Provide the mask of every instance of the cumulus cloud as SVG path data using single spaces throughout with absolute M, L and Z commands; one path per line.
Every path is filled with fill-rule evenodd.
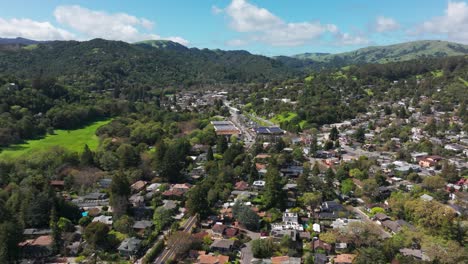
M 410 33 L 422 35 L 423 34 L 433 34 L 444 35 L 448 39 L 453 41 L 457 41 L 465 43 L 468 43 L 468 4 L 465 2 L 455 2 L 449 1 L 447 7 L 443 16 L 435 17 L 421 24 L 416 30 Z
M 302 22 L 294 23 L 285 21 L 268 10 L 257 6 L 250 3 L 246 0 L 232 0 L 230 4 L 224 9 L 213 9 L 214 14 L 225 13 L 230 20 L 229 25 L 235 31 L 246 34 L 246 39 L 241 40 L 237 39 L 229 41 L 232 45 L 244 45 L 250 42 L 260 42 L 275 46 L 299 46 L 321 38 L 324 34 L 329 33 L 337 35 L 341 34 L 337 26 L 333 24 L 323 24 L 319 22 Z M 347 38 L 351 38 L 348 33 Z
M 189 42 L 181 37 L 162 37 L 158 35 L 144 32 L 143 30 L 149 30 L 153 28 L 154 23 L 144 18 L 140 18 L 124 13 L 118 13 L 110 14 L 106 12 L 92 10 L 76 5 L 70 6 L 58 6 L 53 13 L 58 22 L 69 27 L 83 35 L 86 38 L 102 38 L 114 40 L 121 40 L 129 42 L 132 42 L 149 39 L 169 39 L 185 45 Z
M 374 26 L 374 30 L 381 33 L 384 32 L 399 30 L 400 26 L 399 24 L 395 19 L 383 16 L 378 16 L 376 19 Z
M 23 18 L 19 19 L 15 18 L 9 19 L 4 19 L 0 18 L 0 36 L 8 38 L 21 37 L 30 39 L 41 40 L 67 40 L 75 38 L 73 34 L 63 29 L 55 27 L 51 23 L 47 22 L 42 22 L 36 21 L 29 19 Z
M 350 33 L 345 33 L 337 32 L 335 35 L 335 43 L 336 45 L 349 46 L 362 45 L 369 44 L 370 42 L 368 38 L 364 36 L 354 35 L 348 34 Z

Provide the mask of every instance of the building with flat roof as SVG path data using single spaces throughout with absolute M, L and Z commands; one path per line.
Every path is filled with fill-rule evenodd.
M 230 121 L 212 121 L 211 123 L 214 127 L 214 128 L 216 135 L 221 136 L 219 135 L 230 136 L 236 135 L 234 136 L 239 136 L 241 133 L 240 129 L 239 129 Z

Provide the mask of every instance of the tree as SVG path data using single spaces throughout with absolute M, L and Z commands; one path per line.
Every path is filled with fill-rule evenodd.
M 331 244 L 336 243 L 337 239 L 337 236 L 335 232 L 331 231 L 326 231 L 328 232 L 320 233 L 319 238 L 326 243 Z
M 356 258 L 352 263 L 361 264 L 373 263 L 378 264 L 385 264 L 389 262 L 386 258 L 382 251 L 382 250 L 373 247 L 370 247 L 366 248 L 361 248 L 358 250 L 358 254 Z
M 164 230 L 164 228 L 168 226 L 168 225 L 172 220 L 171 216 L 171 212 L 168 210 L 163 208 L 163 207 L 159 207 L 155 209 L 153 216 L 153 221 L 155 226 L 155 230 L 156 230 L 159 232 L 163 230 Z
M 22 241 L 22 231 L 18 223 L 8 220 L 9 221 L 0 222 L 0 263 L 16 263 L 19 257 L 19 253 L 18 243 Z
M 134 147 L 129 144 L 122 144 L 117 148 L 116 153 L 117 154 L 119 161 L 119 167 L 122 169 L 135 166 L 138 165 L 140 157 Z
M 84 149 L 80 157 L 80 164 L 83 166 L 90 166 L 94 165 L 94 153 L 92 152 L 87 144 L 85 144 Z
M 359 127 L 356 131 L 354 135 L 355 140 L 360 143 L 364 143 L 365 141 L 365 129 L 363 127 Z
M 265 190 L 263 196 L 263 203 L 265 208 L 270 208 L 274 207 L 283 208 L 284 204 L 284 193 L 282 189 L 283 187 L 282 180 L 277 169 L 273 166 L 269 166 L 265 178 Z
M 360 180 L 364 180 L 365 179 L 367 175 L 365 175 L 365 173 L 359 169 L 358 168 L 354 168 L 349 171 L 349 175 L 352 177 L 356 178 Z
M 321 204 L 322 198 L 322 194 L 319 192 L 306 192 L 308 193 L 304 193 L 299 199 L 304 205 L 309 207 L 313 210 L 314 209 Z
M 453 183 L 459 180 L 459 176 L 457 171 L 455 165 L 451 164 L 446 161 L 442 164 L 442 167 L 441 176 L 445 178 L 448 182 Z
M 110 189 L 110 202 L 112 206 L 113 210 L 114 218 L 117 219 L 126 213 L 127 209 L 128 202 L 128 198 L 131 192 L 130 188 L 130 184 L 126 176 L 122 172 L 118 172 L 113 175 L 112 182 Z
M 363 195 L 371 199 L 371 200 L 375 200 L 379 195 L 379 187 L 375 179 L 367 179 L 362 182 L 363 183 L 362 190 Z
M 303 193 L 304 192 L 309 191 L 311 187 L 311 183 L 309 179 L 309 170 L 304 169 L 304 173 L 300 174 L 297 180 L 297 186 L 299 191 Z
M 216 147 L 216 151 L 218 154 L 222 154 L 226 151 L 228 147 L 228 143 L 226 138 L 223 136 L 218 136 L 217 141 Z
M 188 196 L 186 204 L 188 211 L 191 215 L 200 214 L 201 217 L 205 216 L 209 213 L 210 209 L 206 206 L 207 204 L 207 193 L 205 189 L 200 185 L 197 185 L 191 189 L 188 193 Z
M 341 234 L 341 239 L 346 240 L 344 241 L 349 241 L 358 247 L 361 247 L 363 244 L 368 246 L 377 244 L 380 238 L 380 231 L 378 227 L 371 223 L 363 222 L 350 222 L 346 228 L 346 232 Z
M 318 176 L 320 174 L 320 170 L 318 161 L 317 160 L 314 164 L 314 165 L 312 169 L 312 175 L 314 176 Z
M 314 134 L 311 139 L 309 155 L 313 157 L 313 155 L 314 157 L 316 153 L 318 149 L 318 147 L 317 136 Z
M 252 210 L 247 206 L 239 202 L 236 202 L 232 209 L 233 214 L 236 219 L 249 230 L 250 230 L 254 231 L 258 229 L 260 221 L 260 217 Z
M 355 186 L 354 182 L 350 179 L 346 179 L 341 182 L 341 190 L 342 194 L 347 195 L 351 194 L 354 191 L 356 186 Z
M 252 252 L 254 257 L 257 258 L 268 258 L 272 257 L 275 250 L 276 250 L 276 246 L 273 240 L 274 239 L 269 238 L 267 239 L 256 239 L 252 241 Z
M 127 215 L 124 215 L 114 222 L 114 229 L 121 233 L 128 234 L 132 232 L 133 230 L 133 226 L 134 222 L 132 218 Z
M 211 146 L 208 148 L 207 155 L 207 161 L 211 161 L 214 160 L 213 151 L 212 147 Z
M 422 183 L 423 187 L 431 191 L 436 191 L 434 190 L 440 189 L 444 187 L 446 183 L 444 179 L 442 177 L 435 175 L 437 176 L 429 176 L 424 178 Z
M 109 232 L 109 228 L 106 224 L 99 222 L 92 222 L 85 228 L 84 232 L 84 236 L 86 240 L 92 248 L 97 249 L 95 248 L 101 247 L 105 248 L 107 246 L 106 241 L 107 243 L 107 237 Z
M 330 132 L 329 136 L 329 140 L 334 141 L 336 141 L 339 137 L 339 133 L 337 128 L 335 127 L 337 126 L 333 126 Z
M 54 252 L 54 253 L 58 253 L 60 250 L 60 249 L 62 242 L 61 235 L 61 231 L 58 225 L 58 221 L 56 212 L 55 208 L 52 208 L 51 212 L 50 221 L 49 225 L 52 232 L 53 244 L 52 248 Z

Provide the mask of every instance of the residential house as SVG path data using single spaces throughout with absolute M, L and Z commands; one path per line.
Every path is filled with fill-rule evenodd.
M 328 263 L 328 259 L 326 255 L 321 253 L 318 253 L 314 254 L 314 264 L 324 264 Z
M 426 168 L 435 167 L 442 159 L 442 157 L 435 155 L 431 155 L 433 156 L 427 156 L 420 159 L 418 163 L 421 167 Z
M 274 264 L 301 264 L 301 258 L 292 257 L 286 256 L 280 256 L 276 257 L 271 257 L 271 263 Z
M 448 144 L 444 146 L 445 149 L 456 152 L 459 153 L 457 152 L 462 152 L 464 149 L 465 148 L 461 145 L 457 144 Z
M 238 181 L 240 182 L 236 182 L 234 189 L 238 191 L 244 191 L 248 189 L 249 188 L 249 184 L 247 182 L 243 181 Z
M 341 255 L 337 255 L 334 259 L 334 264 L 352 264 L 354 259 L 356 258 L 356 255 L 352 254 L 339 254 Z
M 23 256 L 37 258 L 44 257 L 48 256 L 52 254 L 52 250 L 53 240 L 52 236 L 48 235 L 44 235 L 38 237 L 34 239 L 29 239 L 22 242 L 18 244 L 22 251 Z
M 145 205 L 145 200 L 144 196 L 137 194 L 132 194 L 134 195 L 130 196 L 129 201 L 132 205 L 134 207 L 141 207 Z
M 339 203 L 335 201 L 327 201 L 323 203 L 322 204 L 320 208 L 319 218 L 322 219 L 337 219 L 341 217 L 345 217 L 349 214 L 348 213 L 343 206 Z
M 222 237 L 225 231 L 228 227 L 220 223 L 216 223 L 212 228 L 213 235 L 220 237 Z
M 147 184 L 147 182 L 145 181 L 140 180 L 134 183 L 130 186 L 132 191 L 135 192 L 139 192 L 143 190 L 144 190 L 144 189 Z
M 139 220 L 134 223 L 132 227 L 135 231 L 139 233 L 151 228 L 154 224 L 152 221 L 146 220 Z
M 118 250 L 121 255 L 129 257 L 132 256 L 136 255 L 141 245 L 141 240 L 134 237 L 130 238 L 127 238 L 122 241 L 118 248 Z
M 430 261 L 430 259 L 422 250 L 418 249 L 403 248 L 398 251 L 404 256 L 410 256 L 416 259 L 426 261 Z
M 96 217 L 91 221 L 94 222 L 100 222 L 105 224 L 109 226 L 112 226 L 113 222 L 112 220 L 112 216 L 108 216 L 103 215 Z
M 293 223 L 298 224 L 298 215 L 299 214 L 286 211 L 286 212 L 283 213 L 283 218 L 282 216 L 283 223 Z
M 213 251 L 218 251 L 222 253 L 228 253 L 232 251 L 233 250 L 235 241 L 227 239 L 220 239 L 216 240 L 211 244 L 210 249 Z
M 197 264 L 222 264 L 229 263 L 229 256 L 221 255 L 212 255 L 200 254 L 197 259 Z
M 319 239 L 313 241 L 313 245 L 312 246 L 314 251 L 315 251 L 319 249 L 324 251 L 328 253 L 329 254 L 332 250 L 332 245 L 326 243 Z

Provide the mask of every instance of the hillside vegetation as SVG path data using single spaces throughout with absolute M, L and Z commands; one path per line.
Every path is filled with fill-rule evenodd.
M 368 47 L 349 52 L 336 54 L 316 53 L 306 53 L 293 56 L 295 58 L 303 60 L 311 60 L 315 62 L 326 63 L 331 63 L 345 65 L 360 63 L 383 63 L 404 61 L 428 57 L 438 57 L 455 56 L 468 54 L 468 46 L 461 44 L 442 41 L 434 41 L 427 40 L 423 41 L 417 41 L 385 46 L 376 46 Z
M 179 44 L 167 41 L 156 41 L 131 44 L 119 41 L 111 41 L 100 39 L 96 39 L 82 42 L 72 41 L 58 41 L 38 45 L 35 49 L 22 49 L 0 52 L 0 72 L 23 78 L 31 78 L 41 73 L 47 76 L 56 77 L 64 83 L 91 90 L 120 89 L 142 87 L 164 87 L 169 85 L 188 86 L 196 84 L 234 83 L 243 82 L 261 82 L 278 79 L 286 78 L 293 75 L 293 71 L 276 60 L 263 56 L 253 55 L 245 51 L 232 51 L 188 49 Z

